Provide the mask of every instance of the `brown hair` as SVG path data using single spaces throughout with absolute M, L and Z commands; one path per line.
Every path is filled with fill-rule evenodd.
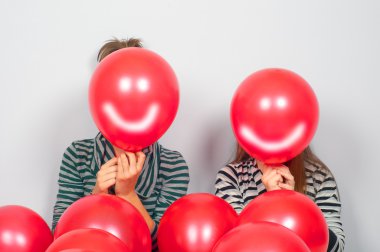
M 284 163 L 284 165 L 288 166 L 294 178 L 295 182 L 295 191 L 302 193 L 305 193 L 306 189 L 306 176 L 304 164 L 304 161 L 308 160 L 309 161 L 318 164 L 323 168 L 328 169 L 324 163 L 312 152 L 309 145 L 302 153 L 290 160 Z M 239 163 L 248 160 L 251 156 L 237 143 L 235 159 L 231 163 Z
M 133 47 L 137 47 L 141 48 L 143 47 L 141 39 L 135 38 L 123 39 L 119 39 L 115 38 L 110 40 L 109 40 L 103 45 L 99 51 L 97 58 L 98 62 L 102 60 L 111 53 L 123 48 Z

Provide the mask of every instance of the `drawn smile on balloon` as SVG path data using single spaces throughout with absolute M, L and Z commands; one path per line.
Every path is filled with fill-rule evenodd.
M 288 148 L 294 144 L 304 135 L 306 127 L 304 123 L 299 123 L 294 129 L 287 137 L 280 141 L 267 141 L 262 139 L 251 129 L 247 126 L 243 124 L 240 128 L 240 132 L 243 137 L 254 146 L 259 146 L 266 151 L 270 152 L 274 152 L 282 150 Z
M 147 112 L 144 117 L 143 116 L 140 120 L 134 121 L 129 121 L 122 118 L 115 108 L 111 102 L 105 102 L 103 105 L 103 110 L 104 112 L 112 123 L 125 131 L 137 133 L 139 132 L 143 132 L 150 127 L 155 122 L 158 115 L 159 109 L 159 105 L 156 103 L 151 104 L 148 109 Z

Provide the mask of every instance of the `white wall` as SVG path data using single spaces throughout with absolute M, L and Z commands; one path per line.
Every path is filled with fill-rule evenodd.
M 363 0 L 312 1 L 290 0 L 243 1 L 199 0 L 185 1 L 171 0 L 149 1 L 41 0 L 29 1 L 1 0 L 0 5 L 0 117 L 0 205 L 17 204 L 28 206 L 38 212 L 50 223 L 57 187 L 56 183 L 63 150 L 74 140 L 94 137 L 97 131 L 89 114 L 87 99 L 88 81 L 96 65 L 96 54 L 103 42 L 113 36 L 120 37 L 134 36 L 143 38 L 147 47 L 159 53 L 171 63 L 180 80 L 181 94 L 180 108 L 174 124 L 161 140 L 165 146 L 182 151 L 191 169 L 190 192 L 212 191 L 215 174 L 231 156 L 234 145 L 229 122 L 229 103 L 238 84 L 252 72 L 265 67 L 282 67 L 294 70 L 309 81 L 319 98 L 321 113 L 319 128 L 313 142 L 314 150 L 329 166 L 337 178 L 343 202 L 343 220 L 347 236 L 346 251 L 380 251 L 378 229 L 380 225 L 379 188 L 380 112 L 379 86 L 380 32 L 380 2 Z

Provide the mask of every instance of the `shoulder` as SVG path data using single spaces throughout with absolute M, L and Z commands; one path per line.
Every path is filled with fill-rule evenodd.
M 320 187 L 322 184 L 327 183 L 334 185 L 336 185 L 335 179 L 332 173 L 328 167 L 327 167 L 321 162 L 316 161 L 312 160 L 305 160 L 305 171 L 307 178 L 308 178 L 312 179 L 314 184 L 316 187 Z
M 72 144 L 70 145 L 74 146 L 77 151 L 84 151 L 86 152 L 93 151 L 94 147 L 95 141 L 94 139 L 82 139 L 84 140 L 79 140 L 72 142 Z
M 161 145 L 160 146 L 160 155 L 161 161 L 173 163 L 173 162 L 176 163 L 181 162 L 185 163 L 185 160 L 183 156 L 179 151 L 171 150 L 166 148 Z
M 228 182 L 237 183 L 239 175 L 235 168 L 236 164 L 229 164 L 219 170 L 217 174 L 217 182 L 219 181 L 223 181 Z
M 234 176 L 239 177 L 240 174 L 246 172 L 247 169 L 250 169 L 255 167 L 255 160 L 251 158 L 250 159 L 243 161 L 234 163 L 230 163 L 228 164 L 219 171 L 220 172 L 234 173 Z
M 73 141 L 66 149 L 64 155 L 64 157 L 69 158 L 73 160 L 77 160 L 82 158 L 84 156 L 86 157 L 92 154 L 94 149 L 94 139 L 85 139 L 81 140 Z
M 188 167 L 186 162 L 182 154 L 178 151 L 168 149 L 160 145 L 160 161 L 161 167 L 166 168 L 181 170 L 188 170 Z
M 228 164 L 224 167 L 220 169 L 217 175 L 218 178 L 223 180 L 232 182 L 236 183 L 238 182 L 241 175 L 246 173 L 248 169 L 254 167 L 255 163 L 256 162 L 252 159 L 248 159 L 248 160 L 236 163 L 230 163 Z

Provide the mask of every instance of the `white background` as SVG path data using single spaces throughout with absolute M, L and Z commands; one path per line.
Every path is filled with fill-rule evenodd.
M 133 36 L 142 38 L 146 47 L 159 53 L 172 65 L 180 81 L 181 95 L 180 107 L 175 122 L 160 142 L 165 146 L 182 152 L 191 170 L 190 192 L 212 191 L 216 173 L 232 156 L 234 141 L 229 122 L 229 103 L 238 84 L 251 73 L 264 67 L 283 67 L 297 72 L 311 84 L 320 102 L 320 123 L 312 145 L 316 153 L 328 165 L 335 175 L 339 186 L 343 203 L 343 220 L 346 233 L 346 251 L 380 251 L 379 234 L 379 200 L 380 112 L 379 86 L 380 32 L 380 1 L 350 1 L 305 1 L 285 0 L 273 1 L 169 0 L 151 1 L 37 0 L 31 1 L 1 0 L 0 8 L 0 205 L 15 204 L 28 206 L 40 214 L 50 223 L 56 194 L 59 167 L 64 149 L 74 140 L 94 137 L 97 131 L 90 116 L 87 101 L 88 82 L 95 67 L 97 51 L 105 41 L 114 37 L 124 38 Z

